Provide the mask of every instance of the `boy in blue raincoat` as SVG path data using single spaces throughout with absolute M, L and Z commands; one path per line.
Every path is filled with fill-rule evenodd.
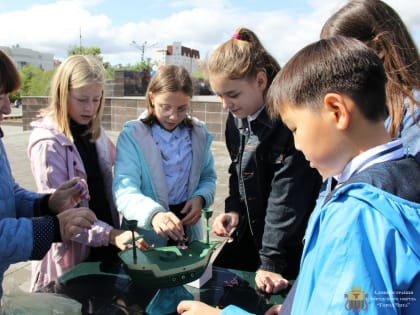
M 280 114 L 283 121 L 294 134 L 295 145 L 324 177 L 334 176 L 338 183 L 312 213 L 305 235 L 305 242 L 299 275 L 283 306 L 274 306 L 267 314 L 340 314 L 418 314 L 420 307 L 420 184 L 420 166 L 413 156 L 407 156 L 400 139 L 391 139 L 384 126 L 384 120 L 387 114 L 385 88 L 386 76 L 381 59 L 372 50 L 356 39 L 334 37 L 310 44 L 297 53 L 282 69 L 272 83 L 268 95 L 273 114 Z M 177 309 L 185 315 L 204 313 L 209 314 L 247 314 L 234 305 L 218 311 L 198 302 L 183 301 Z

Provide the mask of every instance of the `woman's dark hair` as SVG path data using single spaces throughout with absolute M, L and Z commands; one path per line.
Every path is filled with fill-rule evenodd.
M 14 63 L 8 55 L 0 49 L 0 94 L 8 94 L 13 92 L 19 89 L 21 85 L 21 79 L 18 71 Z

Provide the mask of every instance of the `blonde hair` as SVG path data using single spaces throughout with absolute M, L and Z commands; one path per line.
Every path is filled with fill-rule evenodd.
M 71 132 L 69 123 L 68 106 L 69 90 L 76 89 L 93 84 L 98 84 L 104 87 L 105 81 L 105 73 L 103 65 L 97 57 L 90 55 L 72 55 L 67 58 L 57 69 L 51 81 L 50 94 L 50 102 L 48 107 L 42 110 L 40 116 L 44 117 L 49 116 L 57 123 L 58 129 L 61 132 L 72 141 L 74 141 Z M 91 140 L 95 140 L 99 138 L 101 130 L 101 119 L 104 105 L 103 88 L 99 107 L 95 116 L 89 124 L 89 131 L 92 135 Z

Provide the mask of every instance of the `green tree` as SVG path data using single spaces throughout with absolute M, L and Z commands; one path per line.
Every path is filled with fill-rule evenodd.
M 115 71 L 117 68 L 118 67 L 113 67 L 109 62 L 105 62 L 103 63 L 105 70 L 105 76 L 107 80 L 113 80 L 115 77 Z
M 134 65 L 128 64 L 124 66 L 120 65 L 117 66 L 115 70 L 124 70 L 133 71 L 150 72 L 152 69 L 152 65 L 151 67 L 150 61 L 148 62 L 143 61 L 135 64 Z
M 20 91 L 20 96 L 44 96 L 48 95 L 50 83 L 54 70 L 44 71 L 39 67 L 35 65 L 28 64 L 23 67 L 20 72 L 21 77 L 22 81 L 22 85 Z
M 14 101 L 18 99 L 19 101 L 21 98 L 20 90 L 17 91 L 9 95 L 10 102 L 12 103 L 16 102 Z
M 80 47 L 74 46 L 70 48 L 69 48 L 67 54 L 68 52 L 68 56 L 73 55 L 92 55 L 96 56 L 102 60 L 103 58 L 104 57 L 100 56 L 101 52 L 101 49 L 98 47 L 93 47 L 95 46 L 89 47 Z
M 104 62 L 102 57 L 101 54 L 101 49 L 98 47 L 85 47 L 81 46 L 81 47 L 74 46 L 70 48 L 69 48 L 67 52 L 68 56 L 73 55 L 92 55 L 97 57 L 103 64 L 105 69 L 106 74 L 105 72 L 106 79 L 110 80 L 114 79 L 115 75 L 115 70 L 119 70 L 114 67 L 108 62 Z

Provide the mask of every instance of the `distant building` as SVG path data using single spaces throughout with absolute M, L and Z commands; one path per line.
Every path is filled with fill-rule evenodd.
M 156 61 L 157 65 L 171 65 L 169 64 L 179 65 L 184 67 L 188 70 L 191 75 L 199 71 L 200 55 L 199 51 L 191 48 L 186 47 L 181 45 L 181 42 L 174 42 L 173 45 L 169 45 L 165 48 L 160 48 L 156 49 L 153 56 L 153 60 Z
M 54 69 L 54 54 L 44 53 L 38 52 L 27 48 L 23 48 L 17 45 L 11 47 L 1 46 L 0 45 L 0 49 L 4 51 L 15 63 L 19 70 L 24 66 L 30 64 L 34 65 L 39 66 L 42 70 L 47 71 Z

